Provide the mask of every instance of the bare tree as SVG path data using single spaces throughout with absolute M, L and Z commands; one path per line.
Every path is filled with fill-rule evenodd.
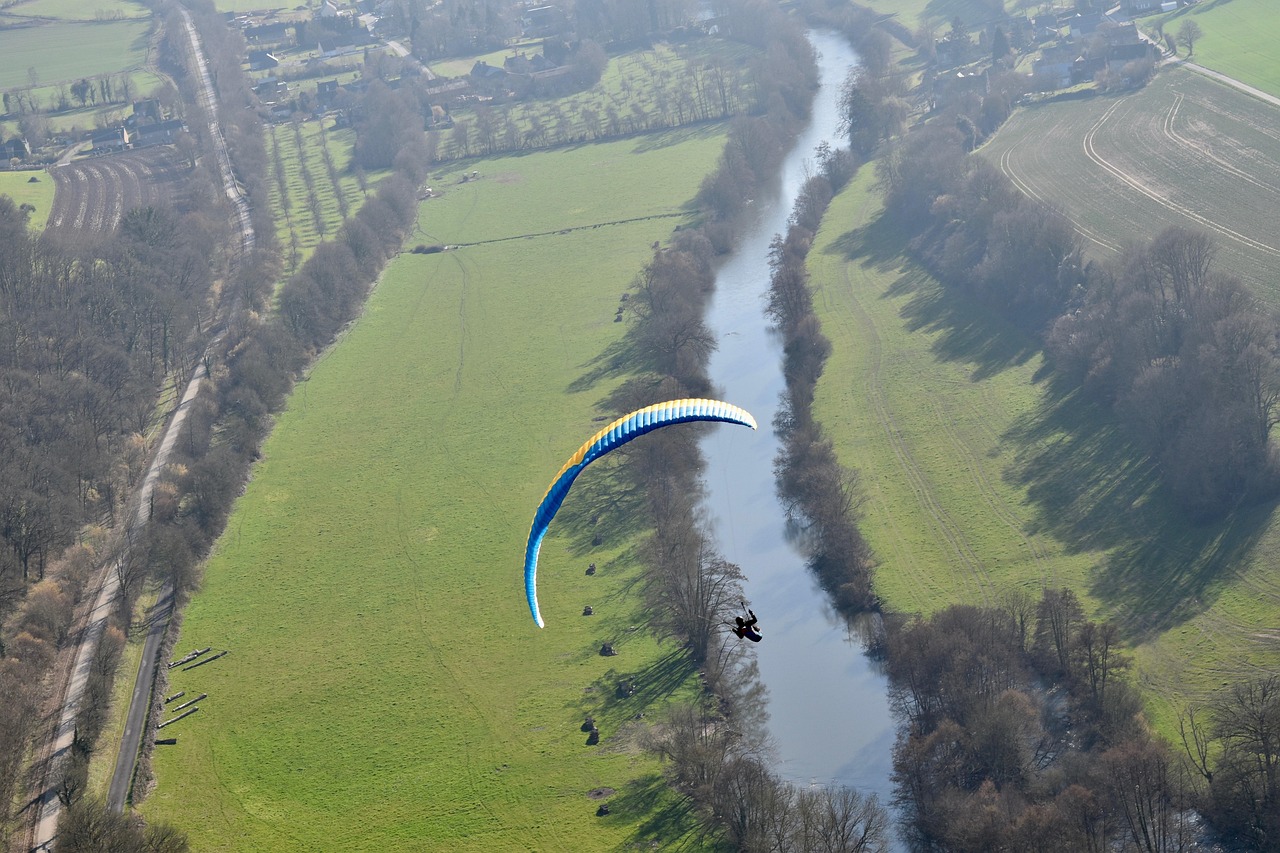
M 1203 36 L 1203 31 L 1196 21 L 1190 19 L 1185 21 L 1179 29 L 1177 35 L 1177 43 L 1187 49 L 1188 56 L 1193 55 L 1195 43 Z

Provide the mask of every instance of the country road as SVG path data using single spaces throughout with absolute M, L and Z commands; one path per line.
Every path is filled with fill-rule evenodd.
M 33 852 L 53 850 L 62 804 L 56 793 L 62 765 L 68 758 L 75 730 L 75 720 L 83 700 L 90 668 L 120 585 L 114 559 L 99 568 L 94 603 L 78 630 L 73 664 L 64 689 L 51 742 L 36 750 L 43 753 L 30 848 Z M 108 807 L 121 812 L 129 795 L 151 698 L 160 647 L 173 607 L 173 589 L 166 585 L 147 617 L 149 629 L 126 722 L 125 731 L 108 795 Z M 230 158 L 217 118 L 217 99 L 203 49 L 187 10 L 179 6 L 199 81 L 199 108 L 210 132 L 221 181 L 242 241 L 229 277 L 255 244 L 248 202 L 235 179 Z M 128 528 L 136 533 L 148 523 L 151 493 L 171 453 L 186 417 L 203 385 L 207 359 L 200 360 L 164 433 L 139 490 Z M 206 355 L 221 342 L 223 331 L 216 331 L 206 348 Z

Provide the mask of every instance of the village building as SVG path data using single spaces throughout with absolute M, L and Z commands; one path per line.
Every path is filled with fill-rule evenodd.
M 129 145 L 130 137 L 128 129 L 123 126 L 119 126 L 93 132 L 90 136 L 91 148 L 98 151 L 118 151 L 123 150 Z

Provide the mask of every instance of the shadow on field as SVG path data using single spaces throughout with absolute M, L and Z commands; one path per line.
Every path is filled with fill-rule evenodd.
M 583 570 L 593 551 L 599 548 L 614 549 L 644 532 L 648 517 L 643 492 L 628 482 L 624 472 L 617 469 L 626 463 L 625 447 L 594 462 L 580 474 L 555 519 L 556 533 L 570 536 L 569 552 L 573 557 L 583 559 Z
M 716 849 L 703 833 L 690 800 L 674 794 L 663 777 L 656 773 L 629 782 L 625 788 L 609 799 L 610 817 L 628 821 L 640 819 L 634 833 L 617 849 L 630 850 L 651 848 L 678 851 Z
M 642 134 L 633 150 L 634 153 L 643 153 L 675 146 L 696 139 L 708 139 L 723 134 L 724 121 L 718 119 L 658 132 L 647 132 Z
M 1083 399 L 1077 391 L 1056 389 L 1049 381 L 1041 407 L 1020 417 L 1001 439 L 1014 447 L 1015 457 L 1005 476 L 1024 489 L 1037 514 L 1031 532 L 1046 532 L 1065 544 L 1069 552 L 1096 550 L 1108 552 L 1092 572 L 1088 592 L 1106 603 L 1128 639 L 1138 643 L 1184 622 L 1209 608 L 1253 550 L 1268 525 L 1274 504 L 1242 509 L 1215 523 L 1193 524 L 1170 502 L 1159 480 L 1157 467 L 1101 406 Z
M 612 668 L 593 683 L 577 706 L 583 715 L 594 717 L 606 738 L 617 731 L 622 724 L 665 704 L 695 673 L 696 669 L 688 655 L 681 649 L 667 651 L 663 656 L 637 671 Z
M 1033 517 L 1024 532 L 1049 536 L 1063 544 L 1067 553 L 1101 552 L 1088 581 L 1088 592 L 1102 601 L 1130 641 L 1139 642 L 1181 624 L 1210 607 L 1249 557 L 1267 527 L 1276 503 L 1238 510 L 1219 522 L 1195 525 L 1169 501 L 1154 461 L 1130 437 L 1107 408 L 1082 396 L 1077 389 L 1057 379 L 1046 366 L 1033 378 L 1042 392 L 1039 407 L 1020 415 L 999 437 L 998 454 L 1012 460 L 1003 468 L 1003 478 L 1023 492 Z M 882 219 L 840 237 L 835 246 L 848 260 L 874 264 L 880 272 L 898 275 L 885 296 L 909 299 L 899 314 L 911 330 L 934 334 L 933 353 L 938 360 L 972 365 L 975 383 L 1041 354 L 1039 342 L 985 308 L 941 288 L 928 273 L 906 262 L 906 240 Z
M 627 334 L 619 340 L 612 343 L 585 365 L 583 374 L 568 385 L 567 390 L 571 393 L 577 393 L 593 389 L 602 382 L 629 376 L 637 372 L 639 354 L 631 339 L 631 335 Z

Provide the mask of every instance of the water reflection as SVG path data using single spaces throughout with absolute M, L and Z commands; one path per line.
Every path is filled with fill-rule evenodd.
M 747 574 L 746 590 L 760 619 L 766 640 L 747 653 L 756 655 L 761 682 L 768 687 L 768 733 L 776 747 L 778 775 L 796 784 L 841 784 L 878 795 L 882 803 L 890 802 L 891 749 L 895 732 L 887 701 L 887 681 L 877 664 L 864 653 L 864 626 L 851 624 L 833 610 L 805 561 L 802 530 L 790 523 L 776 493 L 773 468 L 780 442 L 769 428 L 756 434 L 717 428 L 704 442 L 709 509 L 721 552 Z M 778 197 L 757 200 L 760 219 L 720 271 L 707 321 L 720 343 L 709 370 L 722 398 L 749 409 L 762 425 L 772 424 L 784 387 L 781 342 L 762 311 L 769 284 L 769 244 L 784 229 L 815 149 L 824 140 L 839 147 L 839 93 L 857 55 L 835 32 L 814 31 L 809 37 L 819 53 L 820 83 L 809 128 L 800 136 L 784 165 Z

